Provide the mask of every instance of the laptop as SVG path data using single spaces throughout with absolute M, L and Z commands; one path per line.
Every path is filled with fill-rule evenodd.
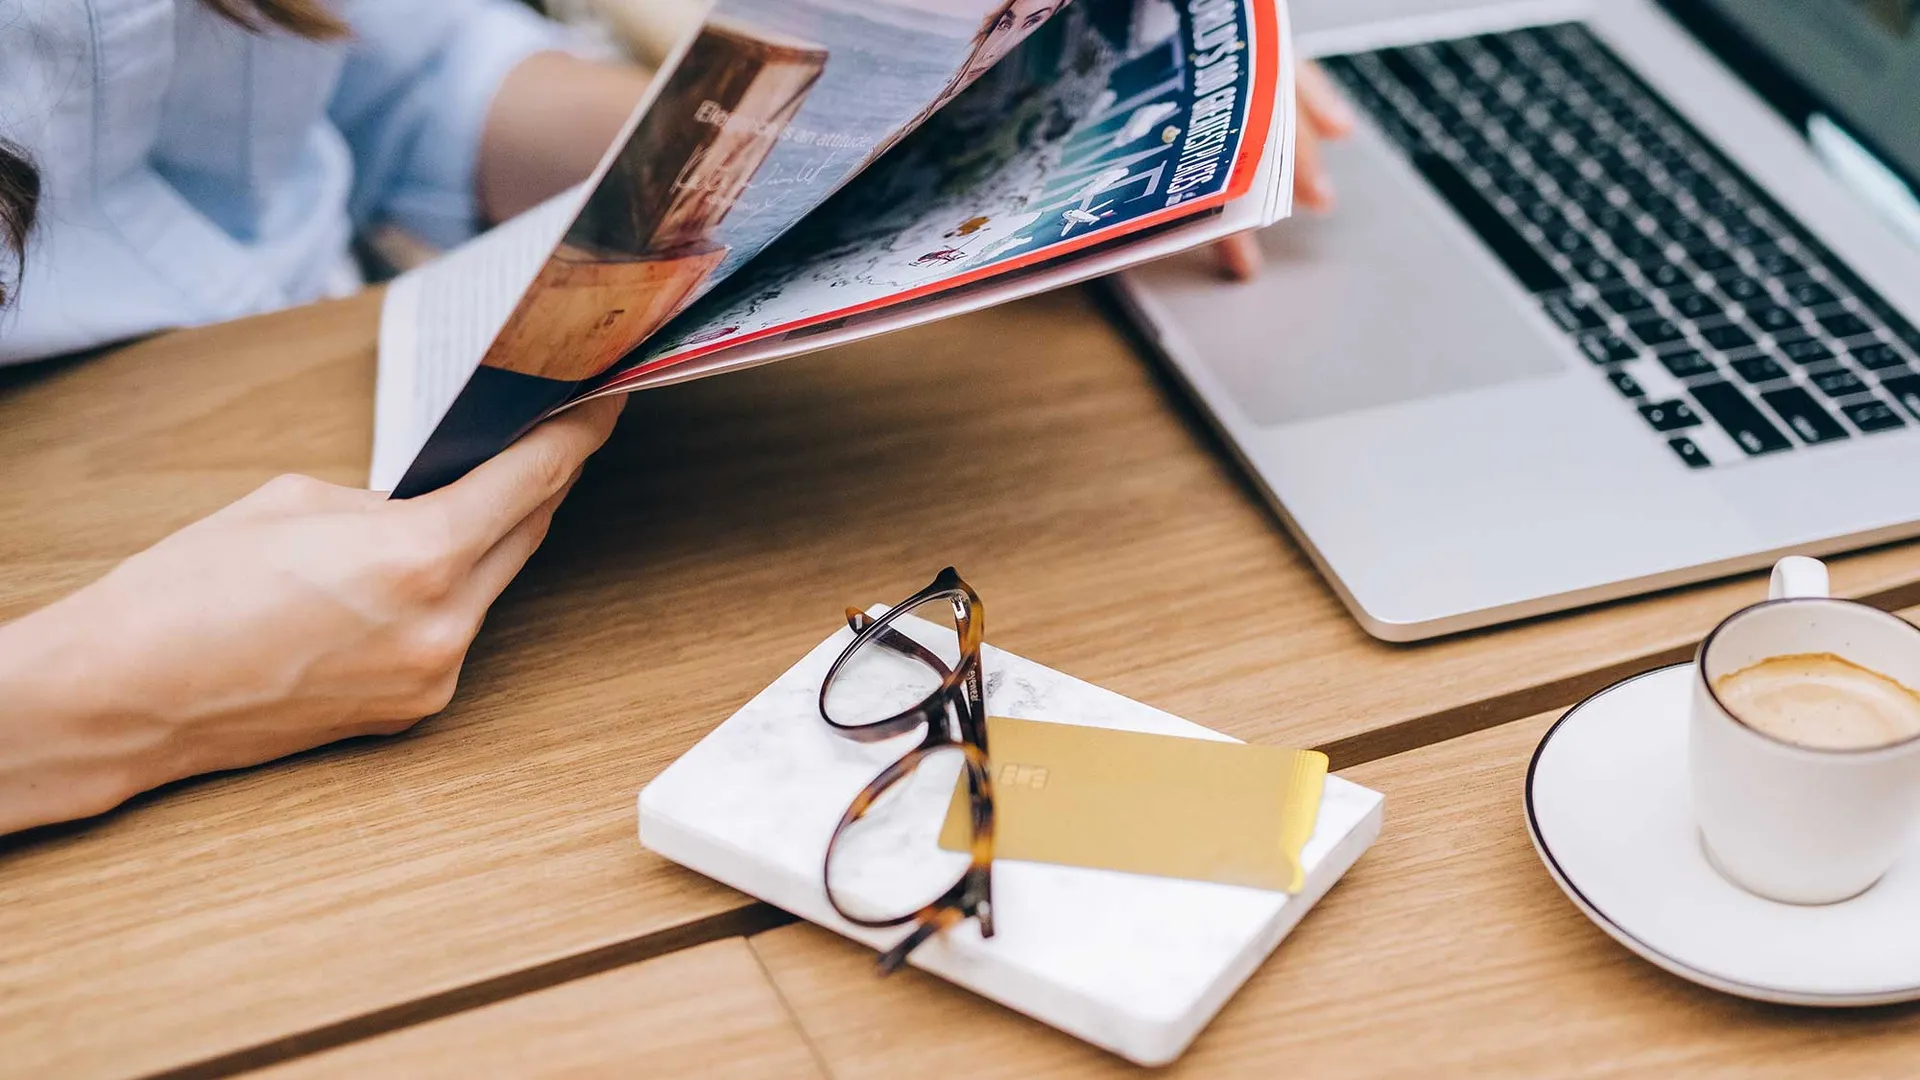
M 1920 249 L 1910 186 L 1920 174 L 1920 16 L 1913 0 L 1653 0 L 1471 5 L 1375 0 L 1323 5 L 1349 14 L 1347 25 L 1314 27 L 1303 3 L 1301 52 L 1319 56 L 1364 117 L 1354 136 L 1327 149 L 1341 198 L 1335 213 L 1292 221 L 1261 236 L 1268 266 L 1254 283 L 1225 284 L 1204 254 L 1159 263 L 1121 278 L 1119 293 L 1331 584 L 1370 634 L 1395 642 L 1422 639 L 1759 568 L 1785 553 L 1825 554 L 1920 535 Z

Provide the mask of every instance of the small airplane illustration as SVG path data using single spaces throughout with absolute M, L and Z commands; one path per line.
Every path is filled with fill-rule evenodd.
M 1064 211 L 1062 216 L 1066 223 L 1060 234 L 1064 239 L 1078 226 L 1097 224 L 1102 218 L 1111 216 L 1112 199 L 1094 206 L 1093 200 L 1106 190 L 1127 177 L 1129 173 L 1125 167 L 1115 167 L 1102 172 L 1077 192 L 1078 206 Z

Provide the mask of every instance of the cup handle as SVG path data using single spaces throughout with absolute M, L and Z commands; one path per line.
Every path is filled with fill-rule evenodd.
M 1790 556 L 1778 561 L 1773 570 L 1769 590 L 1770 600 L 1831 597 L 1829 573 L 1824 563 L 1810 557 Z

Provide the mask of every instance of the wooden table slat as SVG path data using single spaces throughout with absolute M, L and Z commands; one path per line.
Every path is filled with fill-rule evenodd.
M 771 1077 L 825 1077 L 744 938 L 731 938 L 608 972 L 250 1074 L 263 1080 L 335 1077 L 465 1080 L 479 1076 L 509 1076 L 526 1080 L 555 1080 L 567 1077 L 680 1078 L 760 1080 Z

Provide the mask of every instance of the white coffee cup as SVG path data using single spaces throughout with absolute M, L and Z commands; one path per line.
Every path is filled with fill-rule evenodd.
M 1707 637 L 1698 651 L 1689 745 L 1693 810 L 1709 860 L 1725 878 L 1759 896 L 1788 903 L 1821 904 L 1846 900 L 1871 888 L 1906 850 L 1920 816 L 1920 738 L 1859 750 L 1817 749 L 1785 741 L 1747 725 L 1725 707 L 1713 688 L 1715 680 L 1775 657 L 1830 653 L 1910 687 L 1920 687 L 1920 629 L 1893 615 L 1865 605 L 1830 597 L 1826 567 L 1814 559 L 1791 557 L 1775 566 L 1770 600 L 1733 614 Z

